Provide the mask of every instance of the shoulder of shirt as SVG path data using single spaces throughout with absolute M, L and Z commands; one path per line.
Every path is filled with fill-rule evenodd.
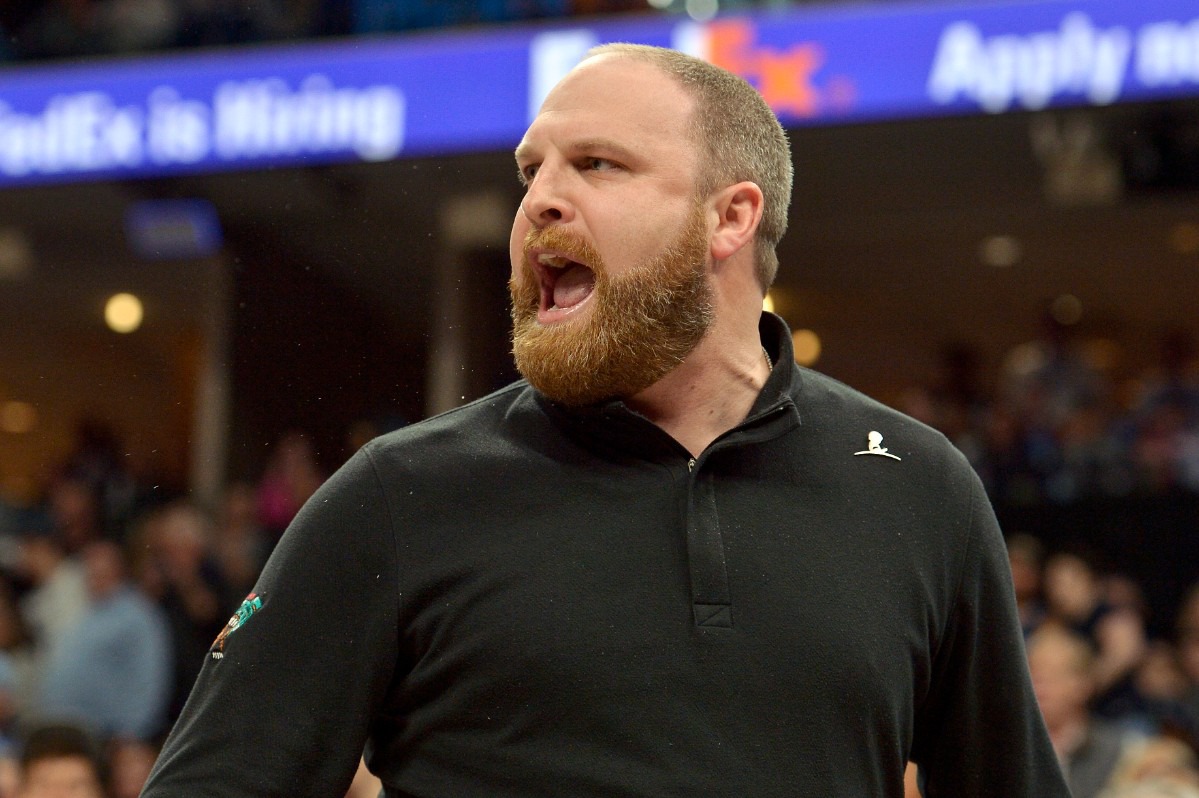
M 864 443 L 867 432 L 875 431 L 881 432 L 887 445 L 904 445 L 919 452 L 923 457 L 939 459 L 952 469 L 970 468 L 965 456 L 938 430 L 849 386 L 842 382 L 812 369 L 796 366 L 796 375 L 790 395 L 795 404 L 803 426 L 809 434 L 836 436 L 843 435 L 859 435 Z
M 372 456 L 387 457 L 411 448 L 432 445 L 444 445 L 455 440 L 470 440 L 476 448 L 486 436 L 502 433 L 504 426 L 515 418 L 541 417 L 541 412 L 536 401 L 533 389 L 522 379 L 492 393 L 458 407 L 382 435 L 365 445 Z

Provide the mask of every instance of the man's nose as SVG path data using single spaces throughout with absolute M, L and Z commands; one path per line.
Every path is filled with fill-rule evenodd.
M 522 212 L 534 226 L 539 227 L 572 221 L 574 213 L 574 206 L 570 199 L 562 171 L 543 165 L 537 172 L 530 183 L 521 204 Z

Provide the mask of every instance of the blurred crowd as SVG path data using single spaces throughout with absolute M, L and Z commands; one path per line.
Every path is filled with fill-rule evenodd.
M 49 59 L 317 38 L 587 15 L 661 11 L 683 12 L 686 0 L 435 0 L 259 0 L 253 3 L 236 0 L 13 0 L 0 5 L 1 56 L 14 59 Z M 723 9 L 784 5 L 792 0 L 719 0 Z
M 1053 745 L 1065 771 L 1074 797 L 1199 795 L 1199 582 L 1187 593 L 1177 614 L 1176 630 L 1169 638 L 1151 639 L 1146 630 L 1145 608 L 1138 583 L 1120 572 L 1098 570 L 1094 554 L 1083 549 L 1046 552 L 1039 540 L 1016 533 L 1008 538 L 1008 551 L 1034 689 Z
M 139 793 L 167 730 L 180 712 L 209 649 L 239 603 L 250 591 L 274 544 L 298 509 L 325 479 L 306 436 L 290 432 L 276 443 L 260 481 L 229 485 L 214 512 L 182 496 L 163 499 L 144 489 L 124 470 L 116 438 L 101 425 L 87 423 L 80 428 L 77 447 L 47 485 L 44 505 L 31 508 L 0 508 L 0 798 L 66 794 L 17 790 L 19 782 L 33 778 L 30 762 L 43 756 L 52 762 L 42 768 L 45 779 L 94 780 L 98 790 L 70 794 L 131 798 Z
M 902 410 L 943 431 L 971 461 L 995 503 L 1007 506 L 1028 506 L 1047 502 L 1066 506 L 1084 500 L 1199 493 L 1199 360 L 1191 333 L 1179 329 L 1162 335 L 1157 362 L 1131 371 L 1119 361 L 1119 351 L 1111 341 L 1074 335 L 1071 328 L 1046 318 L 1041 336 L 1011 350 L 998 370 L 997 385 L 982 386 L 979 358 L 966 348 L 947 350 L 940 376 L 933 386 L 910 389 L 896 402 Z

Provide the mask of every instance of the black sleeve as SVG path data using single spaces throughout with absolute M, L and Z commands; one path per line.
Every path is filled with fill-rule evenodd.
M 393 531 L 381 485 L 368 453 L 360 452 L 319 490 L 296 517 L 266 565 L 253 593 L 262 605 L 243 604 L 242 621 L 209 654 L 181 716 L 170 735 L 142 794 L 143 798 L 307 796 L 323 798 L 344 795 L 362 753 L 372 715 L 387 690 L 397 663 L 398 573 Z
M 919 710 L 912 758 L 920 768 L 926 798 L 1070 798 L 1043 723 L 1030 682 L 1004 542 L 996 518 L 976 476 L 971 470 L 969 535 L 955 602 L 949 611 L 949 624 L 935 654 L 933 678 L 928 698 Z

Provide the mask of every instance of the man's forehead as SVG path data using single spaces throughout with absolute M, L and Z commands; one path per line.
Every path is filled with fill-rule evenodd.
M 610 54 L 604 54 L 586 60 L 577 66 L 550 91 L 517 150 L 517 157 L 530 148 L 543 131 L 566 129 L 580 139 L 616 141 L 624 137 L 640 138 L 647 136 L 657 139 L 674 137 L 686 130 L 694 104 L 693 99 L 677 81 L 652 63 L 639 59 Z
M 691 106 L 691 97 L 681 83 L 658 65 L 644 58 L 616 53 L 604 53 L 586 59 L 578 64 L 551 89 L 543 104 L 543 109 L 562 99 L 563 95 L 570 97 L 577 93 L 584 93 L 597 99 L 611 99 L 635 102 L 639 100 L 650 102 L 656 105 L 667 104 L 674 112 Z

